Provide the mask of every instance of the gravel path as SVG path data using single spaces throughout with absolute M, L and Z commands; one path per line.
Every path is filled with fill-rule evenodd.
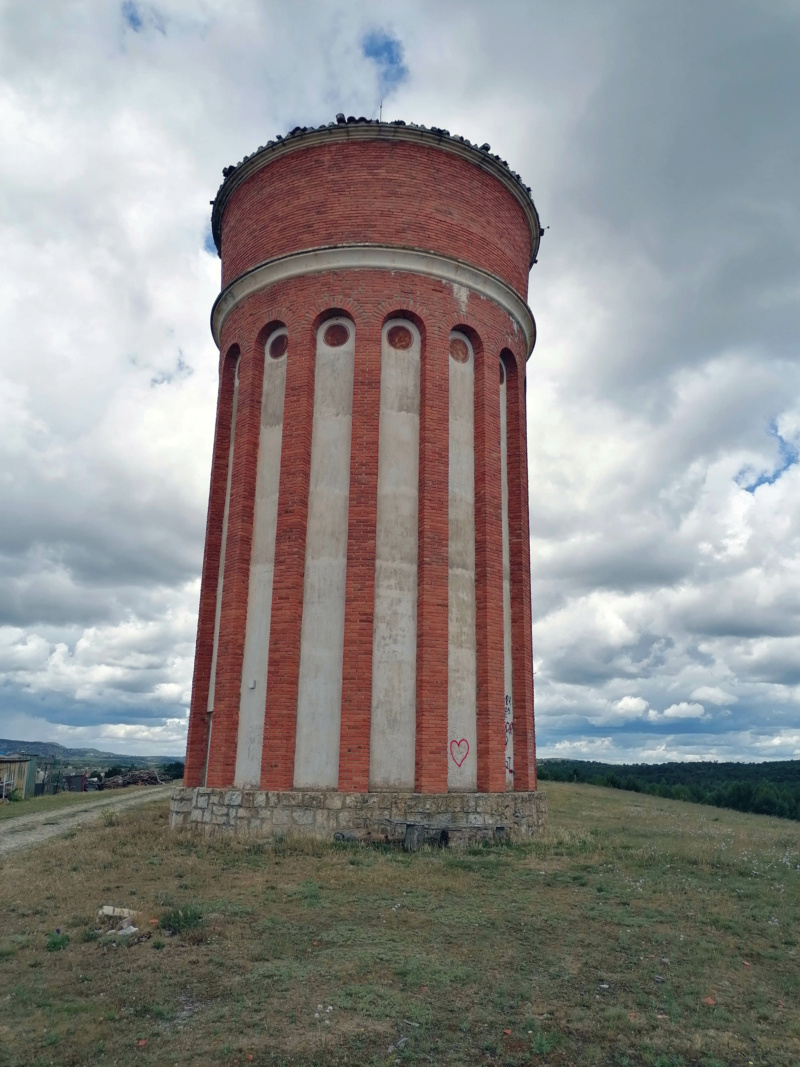
M 0 822 L 0 856 L 36 845 L 53 837 L 61 835 L 78 827 L 98 820 L 105 809 L 119 810 L 170 797 L 174 787 L 174 783 L 158 786 L 129 787 L 123 790 L 103 792 L 101 796 L 69 808 L 27 814 Z

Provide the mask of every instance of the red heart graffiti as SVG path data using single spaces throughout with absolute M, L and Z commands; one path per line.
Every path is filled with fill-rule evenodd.
M 449 747 L 451 756 L 458 767 L 461 767 L 465 761 L 469 753 L 469 742 L 465 739 L 459 740 L 452 740 Z M 461 754 L 463 750 L 463 755 Z

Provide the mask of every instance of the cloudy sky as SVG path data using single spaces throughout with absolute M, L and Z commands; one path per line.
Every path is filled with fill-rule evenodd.
M 798 0 L 560 0 L 235 0 L 0 0 L 0 641 L 0 736 L 132 752 L 181 754 L 185 739 L 216 394 L 216 354 L 207 319 L 219 286 L 219 263 L 209 239 L 209 206 L 225 166 L 291 127 L 331 121 L 336 112 L 406 120 L 440 126 L 492 147 L 531 185 L 546 231 L 528 295 L 540 329 L 528 385 L 537 732 L 540 754 L 619 760 L 800 758 L 800 51 Z

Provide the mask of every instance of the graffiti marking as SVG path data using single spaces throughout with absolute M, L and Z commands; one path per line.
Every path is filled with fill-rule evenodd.
M 465 761 L 469 753 L 469 744 L 467 740 L 463 738 L 459 740 L 452 740 L 449 746 L 450 754 L 457 766 L 460 768 Z

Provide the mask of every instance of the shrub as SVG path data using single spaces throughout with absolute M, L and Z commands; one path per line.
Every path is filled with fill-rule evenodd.
M 69 935 L 60 933 L 58 930 L 49 935 L 45 946 L 46 950 L 51 952 L 63 950 L 69 943 L 70 939 Z
M 169 933 L 178 934 L 192 930 L 199 926 L 202 920 L 201 911 L 194 905 L 188 905 L 182 908 L 173 907 L 163 913 L 159 924 L 161 929 Z

